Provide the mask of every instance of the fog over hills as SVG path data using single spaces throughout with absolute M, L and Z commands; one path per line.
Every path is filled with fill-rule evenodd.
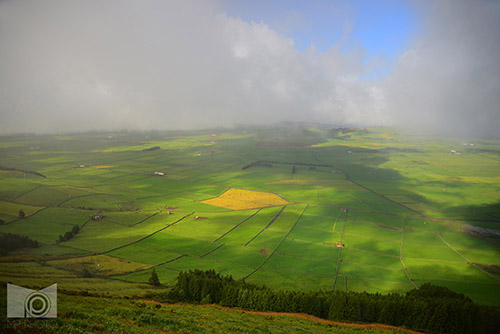
M 110 129 L 185 129 L 244 124 L 263 124 L 285 121 L 307 121 L 362 125 L 395 125 L 412 130 L 424 128 L 438 133 L 464 135 L 494 135 L 500 125 L 500 1 L 409 1 L 418 23 L 404 50 L 393 59 L 382 63 L 388 70 L 386 75 L 368 75 L 379 66 L 376 61 L 367 61 L 365 48 L 351 39 L 349 27 L 358 24 L 350 15 L 334 17 L 343 32 L 342 38 L 325 50 L 311 46 L 303 51 L 299 49 L 295 40 L 268 21 L 252 22 L 228 13 L 225 1 L 0 1 L 0 132 L 53 132 Z M 334 5 L 340 7 L 350 6 L 347 1 L 335 1 Z

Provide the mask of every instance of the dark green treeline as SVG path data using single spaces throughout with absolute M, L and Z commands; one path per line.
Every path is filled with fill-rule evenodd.
M 180 273 L 176 284 L 168 294 L 160 297 L 172 302 L 183 301 L 187 302 L 212 303 L 251 310 L 283 312 L 304 313 L 331 320 L 353 322 L 380 323 L 403 327 L 428 332 L 451 333 L 500 333 L 500 311 L 490 307 L 476 304 L 463 294 L 456 293 L 444 287 L 426 284 L 403 295 L 397 294 L 386 295 L 354 292 L 330 291 L 315 291 L 307 292 L 275 290 L 235 280 L 230 276 L 222 276 L 213 270 L 205 271 L 196 270 Z
M 37 248 L 39 245 L 37 241 L 33 240 L 28 237 L 15 234 L 7 233 L 0 233 L 0 256 L 7 255 L 8 252 L 24 248 Z

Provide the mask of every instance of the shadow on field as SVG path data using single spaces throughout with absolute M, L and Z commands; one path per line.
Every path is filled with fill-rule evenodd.
M 500 202 L 492 204 L 469 205 L 464 194 L 477 192 L 479 188 L 475 187 L 473 183 L 462 182 L 459 176 L 454 175 L 451 170 L 448 176 L 443 169 L 436 169 L 417 151 L 398 159 L 390 159 L 391 155 L 399 152 L 378 149 L 374 150 L 345 146 L 314 148 L 314 154 L 317 163 L 329 164 L 345 172 L 349 179 L 360 185 L 359 189 L 366 188 L 379 198 L 367 196 L 363 198 L 366 193 L 353 191 L 354 198 L 336 199 L 332 202 L 339 200 L 341 206 L 414 216 L 418 213 L 434 218 L 444 218 L 451 221 L 456 220 L 460 224 L 469 224 L 500 229 Z M 405 259 L 404 261 L 411 279 L 418 285 L 428 282 L 449 287 L 452 290 L 466 294 L 479 303 L 500 306 L 500 275 L 486 273 L 476 266 L 465 262 L 451 262 L 422 259 Z M 339 274 L 394 281 L 405 282 L 405 276 L 401 265 L 401 270 L 385 270 L 381 267 L 398 268 L 395 262 L 399 262 L 399 240 L 387 240 L 375 238 L 371 241 L 362 242 L 359 238 L 352 243 L 354 248 L 381 254 L 375 263 L 371 257 L 367 257 L 362 263 L 375 264 L 379 267 L 350 264 L 348 255 L 344 266 L 341 261 Z M 348 239 L 357 237 L 348 235 L 345 241 L 347 251 L 350 245 Z M 435 177 L 428 177 L 427 173 L 437 173 Z M 404 176 L 398 170 L 405 171 L 407 167 L 408 171 Z M 488 243 L 484 238 L 477 238 L 481 242 Z M 410 258 L 412 254 L 402 254 Z M 487 198 L 479 199 L 486 202 Z M 344 192 L 352 190 L 346 188 Z
M 446 287 L 457 292 L 463 293 L 478 303 L 500 307 L 500 276 L 496 275 L 497 279 L 487 275 L 471 264 L 455 264 L 433 263 L 422 261 L 409 262 L 407 265 L 409 274 L 413 281 L 419 286 L 427 282 Z
M 409 186 L 414 180 L 408 178 L 402 175 L 399 171 L 388 168 L 381 168 L 380 166 L 390 161 L 389 156 L 393 152 L 389 150 L 360 148 L 347 146 L 333 146 L 322 148 L 315 148 L 313 156 L 317 162 L 328 164 L 341 171 L 346 175 L 346 178 L 352 182 L 353 187 L 351 191 L 359 190 L 359 193 L 354 193 L 356 200 L 340 204 L 349 207 L 354 207 L 382 212 L 415 215 L 421 214 L 418 209 L 413 208 L 413 204 L 429 202 L 422 196 L 411 191 Z M 418 156 L 414 158 L 418 161 Z M 412 152 L 418 154 L 418 152 Z
M 318 163 L 329 164 L 345 172 L 348 178 L 359 184 L 378 196 L 382 201 L 391 201 L 393 205 L 384 208 L 384 202 L 373 203 L 365 202 L 366 206 L 372 208 L 378 204 L 380 212 L 392 212 L 389 207 L 396 205 L 403 209 L 410 209 L 410 211 L 401 211 L 397 213 L 407 213 L 411 215 L 418 213 L 432 217 L 447 218 L 459 220 L 487 220 L 500 222 L 500 203 L 479 205 L 456 205 L 468 200 L 463 194 L 474 189 L 474 184 L 462 182 L 460 177 L 455 175 L 451 170 L 449 176 L 440 174 L 442 179 L 431 180 L 427 179 L 420 180 L 417 176 L 433 172 L 432 167 L 427 167 L 430 163 L 426 162 L 427 157 L 420 157 L 421 153 L 417 150 L 398 148 L 371 149 L 345 146 L 314 147 L 313 156 Z M 406 177 L 398 171 L 387 166 L 381 167 L 384 163 L 397 164 L 398 170 L 408 169 L 411 176 L 411 171 L 415 170 L 415 177 Z M 390 161 L 390 155 L 400 153 L 398 152 L 411 153 L 411 157 L 406 155 L 407 161 Z M 429 197 L 413 191 L 417 186 L 433 197 Z M 353 201 L 340 205 L 359 207 L 360 203 Z M 433 198 L 439 198 L 442 193 L 442 200 L 438 203 Z M 442 203 L 449 202 L 448 206 Z M 362 197 L 360 202 L 364 202 Z
M 490 220 L 497 223 L 497 228 L 500 229 L 500 202 L 492 204 L 480 205 L 471 205 L 448 208 L 444 210 L 445 215 L 454 216 L 459 214 L 465 219 L 472 221 L 479 219 L 484 220 Z

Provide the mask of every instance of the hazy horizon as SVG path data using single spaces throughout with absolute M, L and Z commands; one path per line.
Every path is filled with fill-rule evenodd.
M 46 133 L 77 132 L 97 130 L 158 130 L 228 128 L 241 124 L 262 125 L 284 122 L 307 122 L 367 126 L 393 126 L 411 131 L 422 129 L 431 133 L 472 136 L 497 135 L 500 122 L 500 1 L 384 1 L 377 6 L 359 1 L 258 1 L 254 2 L 217 0 L 209 1 L 7 1 L 0 1 L 0 134 L 24 132 Z

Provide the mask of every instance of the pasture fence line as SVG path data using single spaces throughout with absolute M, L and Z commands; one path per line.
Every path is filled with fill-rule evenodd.
M 284 237 L 280 242 L 274 249 L 266 259 L 256 268 L 251 272 L 242 278 L 241 279 L 241 280 L 245 280 L 259 270 L 276 252 L 277 250 L 282 244 L 286 238 L 287 238 L 298 222 L 307 208 L 307 204 L 306 206 L 303 210 L 300 215 L 289 230 Z M 285 207 L 283 207 L 279 214 L 283 211 Z M 270 224 L 267 226 L 270 226 L 271 222 Z
M 127 244 L 122 245 L 106 251 L 98 253 L 95 254 L 100 255 L 105 254 L 119 249 L 135 244 L 160 232 L 178 223 L 188 217 L 195 213 L 193 211 L 174 222 L 170 224 L 169 224 L 162 228 L 139 239 L 134 241 Z
M 236 225 L 234 226 L 229 230 L 214 240 L 213 242 L 216 242 L 235 229 L 241 225 L 245 222 L 249 220 L 257 214 L 263 209 L 261 208 L 259 209 L 251 215 Z
M 467 257 L 462 254 L 455 248 L 450 244 L 438 233 L 435 234 L 450 248 L 460 256 L 466 260 L 468 264 L 471 264 L 478 269 L 489 276 L 497 280 L 500 280 L 500 278 L 497 277 L 488 272 L 473 262 L 468 259 Z
M 338 276 L 339 269 L 339 265 L 341 260 L 341 256 L 342 248 L 341 246 L 339 249 L 338 247 L 338 254 L 336 264 L 336 268 L 333 285 L 332 286 L 332 290 L 334 291 Z M 344 230 L 345 224 L 347 217 L 347 211 L 344 211 L 344 216 L 341 233 L 340 236 L 340 243 L 342 243 L 343 239 Z
M 279 217 L 286 207 L 287 206 L 283 206 L 277 214 L 275 215 L 274 216 L 268 224 L 245 244 L 244 247 L 245 247 L 249 244 L 255 239 L 262 233 L 270 227 L 278 217 Z
M 401 237 L 400 251 L 400 255 L 399 257 L 404 270 L 405 274 L 412 285 L 417 289 L 418 289 L 418 286 L 414 283 L 409 274 L 406 266 L 403 259 L 403 251 L 404 235 L 405 227 L 407 219 L 407 216 L 405 216 L 405 218 L 403 222 Z

